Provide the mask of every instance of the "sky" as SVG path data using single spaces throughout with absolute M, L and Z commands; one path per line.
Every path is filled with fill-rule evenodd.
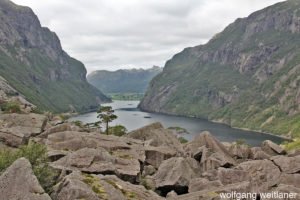
M 170 59 L 175 54 L 181 51 L 185 48 L 205 43 L 217 33 L 222 31 L 225 27 L 236 19 L 241 17 L 245 17 L 255 11 L 276 3 L 283 0 L 62 0 L 12 0 L 17 4 L 31 7 L 40 20 L 42 25 L 49 28 L 59 36 L 64 50 L 70 55 L 83 62 L 86 67 L 88 72 L 101 69 L 112 70 L 123 68 L 148 68 L 154 65 L 163 67 L 166 61 Z

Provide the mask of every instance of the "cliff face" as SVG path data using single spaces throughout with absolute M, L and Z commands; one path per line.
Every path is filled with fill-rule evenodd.
M 88 82 L 105 93 L 144 93 L 151 79 L 162 71 L 162 68 L 155 66 L 149 69 L 122 69 L 115 71 L 111 71 L 101 70 L 95 71 L 88 75 L 87 78 Z
M 58 112 L 74 109 L 78 111 L 86 111 L 97 107 L 100 102 L 110 100 L 95 88 L 87 83 L 86 78 L 86 70 L 83 64 L 68 55 L 62 48 L 59 39 L 55 33 L 51 32 L 48 28 L 42 27 L 37 17 L 30 8 L 16 5 L 7 0 L 0 0 L 0 75 L 4 77 L 10 85 L 23 94 L 28 100 L 42 109 Z
M 300 126 L 298 122 L 300 118 L 300 91 L 299 87 L 300 75 L 300 1 L 290 0 L 285 2 L 279 3 L 252 14 L 248 18 L 238 19 L 227 27 L 224 31 L 214 36 L 207 44 L 185 49 L 167 62 L 163 72 L 153 79 L 143 100 L 140 105 L 143 110 L 166 113 L 200 117 L 227 123 L 231 125 L 289 135 L 300 135 Z

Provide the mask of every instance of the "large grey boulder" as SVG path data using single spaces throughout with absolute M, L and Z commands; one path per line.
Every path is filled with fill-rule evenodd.
M 300 187 L 300 174 L 288 174 L 282 173 L 280 179 L 280 183 L 283 184 L 287 185 L 291 185 L 295 187 Z
M 83 172 L 90 173 L 94 173 L 109 174 L 116 173 L 116 169 L 115 162 L 116 164 L 116 159 L 108 153 L 105 149 L 101 148 L 94 149 L 88 148 L 84 148 L 74 152 L 70 152 L 69 154 L 64 157 L 52 163 L 51 162 L 51 166 L 57 169 L 73 171 L 75 170 L 79 170 Z
M 172 131 L 164 128 L 161 123 L 157 122 L 133 131 L 127 134 L 126 137 L 132 138 L 140 140 L 145 141 L 145 145 L 148 146 L 146 145 L 157 147 L 161 146 L 170 148 L 171 149 L 177 153 L 177 155 L 183 155 L 184 151 L 182 145 L 174 134 L 172 134 Z
M 38 135 L 43 131 L 47 122 L 47 117 L 43 115 L 31 113 L 29 114 L 18 114 L 15 113 L 11 114 L 4 114 L 0 115 L 0 141 L 2 141 L 9 146 L 16 147 L 26 144 L 29 140 L 30 137 Z
M 195 160 L 191 158 L 174 157 L 164 161 L 162 163 L 158 169 L 158 171 L 154 174 L 153 178 L 155 182 L 156 187 L 164 196 L 169 192 L 173 190 L 178 194 L 188 193 L 188 187 L 191 179 L 195 178 L 199 176 L 200 168 L 199 163 Z
M 240 144 L 234 143 L 229 147 L 229 151 L 232 156 L 237 159 L 248 159 L 250 157 L 250 153 L 251 151 L 249 146 L 245 144 Z
M 205 157 L 208 157 L 204 160 L 203 158 L 200 163 L 201 169 L 202 172 L 216 169 L 220 167 L 224 167 L 228 168 L 233 166 L 237 163 L 230 157 L 226 156 L 226 155 L 219 152 L 215 152 L 208 156 Z
M 298 200 L 300 200 L 300 190 L 299 186 L 294 186 L 290 185 L 280 184 L 281 185 L 277 185 L 279 186 L 277 187 L 272 188 L 269 192 L 281 193 L 285 193 L 291 195 L 289 199 Z M 287 198 L 276 198 L 276 200 L 285 200 L 289 198 Z
M 286 154 L 286 151 L 280 146 L 273 142 L 269 140 L 267 140 L 262 143 L 262 150 L 266 152 L 267 154 L 272 155 L 281 155 Z
M 176 151 L 175 151 L 168 147 L 159 146 L 159 147 L 158 147 L 149 146 L 145 147 L 145 158 L 146 156 L 145 162 L 148 164 L 153 166 L 157 169 L 163 161 L 175 156 L 176 156 Z
M 210 133 L 206 131 L 197 136 L 195 139 L 185 145 L 185 149 L 188 153 L 190 155 L 200 162 L 203 166 L 204 170 L 208 170 L 219 167 L 220 166 L 232 166 L 236 164 L 236 162 L 223 144 L 213 137 Z
M 54 200 L 73 200 L 77 199 L 94 200 L 125 200 L 129 199 L 134 200 L 138 200 L 142 199 L 149 200 L 158 200 L 163 199 L 152 191 L 148 191 L 142 186 L 134 185 L 127 182 L 121 180 L 115 176 L 91 175 L 86 174 L 82 174 L 78 172 L 74 172 L 66 177 L 56 186 L 52 195 Z
M 195 178 L 191 180 L 189 184 L 189 193 L 198 191 L 205 190 L 209 189 L 216 188 L 223 186 L 223 185 L 219 180 L 211 181 L 210 181 L 204 178 Z
M 89 148 L 84 148 L 74 152 L 71 152 L 66 156 L 52 163 L 51 162 L 51 166 L 57 169 L 73 171 L 79 170 L 79 171 L 87 173 L 104 174 L 115 174 L 124 180 L 135 183 L 137 180 L 140 173 L 140 164 L 138 160 L 131 157 L 117 157 L 105 150 L 104 148 L 99 147 L 95 149 Z M 116 152 L 113 153 L 116 154 Z
M 252 160 L 254 161 L 249 161 L 239 164 L 236 168 L 244 171 L 248 173 L 250 184 L 251 182 L 251 188 L 253 192 L 264 192 L 268 191 L 271 187 L 275 186 L 279 183 L 280 179 L 281 172 L 280 170 L 272 161 L 268 160 Z
M 290 174 L 296 173 L 300 173 L 300 155 L 294 157 L 280 156 L 275 156 L 270 159 L 279 167 L 282 172 Z
M 41 134 L 38 136 L 41 138 L 47 138 L 48 136 L 49 135 L 53 133 L 68 131 L 75 131 L 76 127 L 71 125 L 73 124 L 69 123 L 63 123 L 61 124 L 60 124 L 53 126 L 50 127 Z
M 53 133 L 48 135 L 46 142 L 46 144 L 49 150 L 76 151 L 83 148 L 93 148 L 95 149 L 99 147 L 105 149 L 117 157 L 131 157 L 136 158 L 144 163 L 145 155 L 143 143 L 141 141 L 129 138 L 123 137 L 119 137 L 111 135 L 106 135 L 98 133 L 93 133 L 70 131 L 66 131 L 64 132 L 59 132 Z
M 249 172 L 245 171 L 245 170 L 233 168 L 234 169 L 223 168 L 221 167 L 217 169 L 217 179 L 224 185 L 232 184 L 241 182 L 250 180 L 249 179 Z
M 250 154 L 249 158 L 255 160 L 261 160 L 268 159 L 272 156 L 268 154 L 264 151 L 263 151 L 261 147 L 252 147 L 250 150 Z
M 245 182 L 235 183 L 237 184 L 232 184 L 224 186 L 208 188 L 207 189 L 193 192 L 190 193 L 168 198 L 168 200 L 216 200 L 227 199 L 225 198 L 221 198 L 220 195 L 222 193 L 229 193 L 233 192 L 240 193 L 245 193 L 250 191 L 250 183 L 246 181 Z
M 13 163 L 0 177 L 0 199 L 7 200 L 51 200 L 48 194 L 46 194 L 44 190 L 40 185 L 37 179 L 33 173 L 31 165 L 28 160 L 24 158 L 20 158 Z

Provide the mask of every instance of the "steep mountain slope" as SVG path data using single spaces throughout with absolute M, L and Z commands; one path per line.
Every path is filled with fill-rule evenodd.
M 159 67 L 155 66 L 149 69 L 133 69 L 127 70 L 123 69 L 115 71 L 111 71 L 101 70 L 95 71 L 88 75 L 87 78 L 88 82 L 105 93 L 144 93 L 151 79 L 163 70 Z
M 37 17 L 30 8 L 16 5 L 7 0 L 0 0 L 0 75 L 4 77 L 10 85 L 20 92 L 31 102 L 42 109 L 58 112 L 74 109 L 78 111 L 86 111 L 97 107 L 99 102 L 110 100 L 95 88 L 87 83 L 86 78 L 86 70 L 82 63 L 70 57 L 67 53 L 63 51 L 59 40 L 55 33 L 51 32 L 48 28 L 41 27 L 40 23 Z
M 266 131 L 293 136 L 300 135 L 300 24 L 300 0 L 290 0 L 285 2 L 279 3 L 252 14 L 249 17 L 237 20 L 211 39 L 207 44 L 185 49 L 167 62 L 163 72 L 153 79 L 143 100 L 140 105 L 143 110 L 205 118 L 226 123 L 234 126 Z

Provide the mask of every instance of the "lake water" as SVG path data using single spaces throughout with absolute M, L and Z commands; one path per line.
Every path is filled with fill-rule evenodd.
M 114 101 L 114 102 L 103 105 L 109 105 L 115 110 L 115 114 L 119 117 L 116 120 L 110 123 L 111 126 L 119 124 L 125 126 L 129 132 L 130 131 L 137 129 L 149 124 L 156 122 L 161 122 L 165 128 L 172 127 L 181 127 L 186 129 L 190 134 L 183 134 L 182 136 L 189 140 L 191 140 L 197 135 L 203 131 L 209 131 L 217 138 L 221 141 L 231 142 L 235 141 L 239 139 L 245 140 L 249 145 L 254 146 L 260 146 L 261 142 L 265 140 L 270 140 L 279 144 L 284 140 L 278 137 L 266 134 L 255 132 L 236 129 L 230 127 L 226 125 L 215 123 L 200 119 L 183 117 L 171 116 L 162 114 L 158 114 L 145 112 L 140 111 L 137 107 L 140 101 Z M 96 112 L 76 116 L 70 119 L 70 121 L 80 120 L 85 123 L 90 123 L 98 121 Z

